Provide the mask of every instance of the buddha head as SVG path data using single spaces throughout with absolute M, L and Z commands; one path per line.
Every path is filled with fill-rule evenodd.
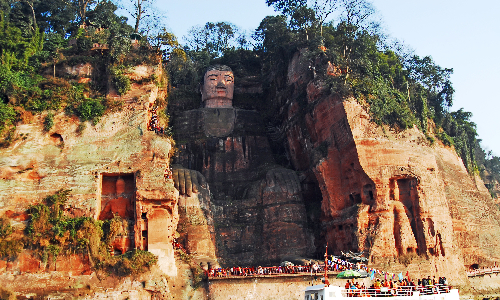
M 232 103 L 234 88 L 234 76 L 230 67 L 223 65 L 215 65 L 208 68 L 204 76 L 204 81 L 201 88 L 203 107 L 232 107 Z

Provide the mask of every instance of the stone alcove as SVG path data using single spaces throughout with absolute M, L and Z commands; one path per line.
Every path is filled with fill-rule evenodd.
M 98 220 L 110 220 L 116 215 L 120 216 L 123 219 L 122 230 L 115 239 L 113 243 L 113 252 L 116 254 L 122 254 L 134 248 L 134 235 L 135 213 L 135 199 L 136 187 L 134 175 L 133 173 L 115 173 L 111 174 L 102 174 L 101 189 L 101 205 Z
M 399 176 L 390 179 L 390 199 L 394 201 L 394 236 L 396 245 L 395 245 L 399 255 L 410 253 L 414 253 L 418 254 L 420 251 L 419 249 L 421 245 L 425 245 L 425 241 L 420 241 L 423 237 L 422 232 L 422 227 L 418 222 L 416 216 L 419 216 L 418 179 L 410 176 Z M 423 252 L 425 252 L 425 246 L 424 246 Z

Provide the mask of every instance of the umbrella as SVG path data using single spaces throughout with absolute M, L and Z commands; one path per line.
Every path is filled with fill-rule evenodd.
M 361 278 L 365 278 L 369 276 L 368 272 L 367 271 L 362 269 L 359 269 L 355 271 L 359 273 Z
M 361 274 L 355 271 L 351 270 L 345 270 L 338 274 L 336 278 L 344 278 L 342 279 L 356 278 L 361 276 Z

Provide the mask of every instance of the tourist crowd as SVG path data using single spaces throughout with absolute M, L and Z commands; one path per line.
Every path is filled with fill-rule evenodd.
M 448 292 L 449 288 L 445 277 L 430 277 L 418 279 L 416 283 L 409 277 L 407 272 L 405 277 L 400 273 L 395 281 L 396 274 L 385 272 L 381 272 L 374 269 L 368 269 L 363 265 L 346 262 L 332 257 L 332 259 L 327 261 L 327 267 L 329 272 L 340 272 L 352 269 L 360 269 L 366 271 L 365 277 L 370 277 L 374 282 L 369 286 L 365 286 L 365 283 L 361 283 L 348 280 L 345 286 L 345 292 L 347 297 L 362 297 L 379 296 L 402 295 L 410 296 L 412 292 L 418 291 L 422 294 L 434 294 Z M 294 274 L 302 274 L 321 275 L 325 270 L 323 265 L 311 262 L 309 265 L 293 265 L 289 263 L 283 266 L 261 267 L 263 266 L 253 267 L 209 268 L 206 275 L 213 278 L 222 277 L 245 276 L 279 275 Z M 375 279 L 375 274 L 384 275 L 384 279 L 379 278 Z
M 151 131 L 155 131 L 155 133 L 159 134 L 163 134 L 166 132 L 165 131 L 164 127 L 160 126 L 159 126 L 157 110 L 158 108 L 157 106 L 153 106 L 153 104 L 150 104 L 150 110 L 151 116 L 150 120 L 148 124 L 148 130 Z
M 209 277 L 245 276 L 254 275 L 273 275 L 288 274 L 311 273 L 322 273 L 326 270 L 324 265 L 311 262 L 309 265 L 298 265 L 286 264 L 285 266 L 257 267 L 248 267 L 244 268 L 240 267 L 222 268 L 209 269 L 208 274 Z M 333 256 L 327 262 L 328 271 L 335 272 L 339 272 L 350 269 L 366 269 L 365 265 L 355 264 L 338 259 Z
M 418 279 L 417 285 L 411 278 L 404 278 L 401 280 L 394 281 L 385 279 L 383 280 L 378 279 L 367 288 L 364 283 L 360 284 L 356 282 L 348 280 L 345 285 L 345 296 L 350 297 L 390 296 L 411 296 L 413 292 L 418 291 L 422 294 L 432 294 L 445 293 L 449 292 L 449 286 L 447 285 L 447 281 L 445 277 L 439 277 L 438 281 L 434 276 L 431 280 L 430 276 L 426 277 L 428 278 Z
M 267 275 L 293 274 L 306 273 L 324 273 L 324 265 L 313 263 L 306 265 L 288 265 L 282 266 L 260 267 L 248 267 L 244 268 L 240 267 L 220 268 L 209 269 L 208 274 L 209 277 L 217 277 L 240 276 Z M 340 272 L 351 268 L 357 265 L 350 264 L 334 263 L 332 261 L 328 261 L 328 271 L 335 272 Z

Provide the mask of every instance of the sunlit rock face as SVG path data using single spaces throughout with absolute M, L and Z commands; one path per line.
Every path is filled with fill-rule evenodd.
M 174 128 L 179 153 L 175 160 L 184 168 L 198 171 L 205 177 L 213 196 L 211 208 L 214 220 L 216 249 L 221 265 L 275 262 L 289 256 L 307 256 L 311 251 L 313 244 L 307 229 L 306 214 L 299 181 L 296 173 L 275 164 L 260 115 L 255 111 L 234 108 L 228 104 L 232 97 L 233 82 L 226 83 L 227 90 L 217 92 L 223 81 L 233 77 L 228 68 L 218 68 L 224 71 L 209 69 L 205 76 L 205 83 L 202 89 L 204 108 L 183 112 L 176 118 Z M 221 105 L 206 105 L 210 99 L 221 101 Z
M 381 128 L 370 121 L 370 117 L 362 106 L 353 99 L 342 100 L 334 95 L 329 94 L 321 81 L 315 80 L 309 70 L 309 60 L 305 59 L 302 53 L 297 53 L 289 65 L 288 82 L 299 93 L 303 87 L 306 91 L 306 95 L 307 111 L 301 110 L 299 100 L 289 101 L 288 114 L 283 126 L 286 130 L 291 159 L 295 168 L 305 173 L 314 173 L 307 179 L 315 182 L 321 190 L 322 231 L 321 242 L 329 245 L 334 253 L 350 250 L 363 251 L 374 265 L 390 262 L 413 262 L 418 272 L 430 272 L 444 275 L 458 281 L 465 280 L 464 268 L 474 264 L 489 265 L 500 258 L 500 246 L 490 242 L 500 238 L 500 214 L 480 180 L 468 174 L 461 160 L 453 150 L 438 143 L 430 145 L 425 136 L 415 128 L 399 132 Z M 300 99 L 293 95 L 289 99 Z
M 66 116 L 62 111 L 54 117 L 54 127 L 48 132 L 43 132 L 43 116 L 37 117 L 31 124 L 21 124 L 17 126 L 16 135 L 20 137 L 9 148 L 0 149 L 0 214 L 12 217 L 15 226 L 22 226 L 27 219 L 25 212 L 29 205 L 41 202 L 44 197 L 54 194 L 58 189 L 71 189 L 69 200 L 65 208 L 68 215 L 75 216 L 87 216 L 102 220 L 110 219 L 117 215 L 124 219 L 123 232 L 113 243 L 112 251 L 116 254 L 121 254 L 128 250 L 137 249 L 147 250 L 159 255 L 159 265 L 164 274 L 175 275 L 176 271 L 172 243 L 177 228 L 178 218 L 178 192 L 174 187 L 172 179 L 164 180 L 164 171 L 169 165 L 172 144 L 170 140 L 146 129 L 150 118 L 148 109 L 159 95 L 159 88 L 152 83 L 142 85 L 134 84 L 130 93 L 139 96 L 135 101 L 127 102 L 121 111 L 107 114 L 94 126 L 89 123 L 84 131 L 78 132 L 79 119 Z M 87 258 L 79 259 L 75 258 L 66 264 L 56 263 L 58 271 L 64 271 L 65 265 L 70 269 L 88 271 L 89 267 Z M 29 264 L 28 255 L 23 254 L 15 264 L 8 271 L 28 271 L 26 266 L 36 266 L 32 271 L 38 270 L 40 263 Z M 151 67 L 134 75 L 138 78 L 151 76 L 153 72 L 160 72 L 160 69 Z

